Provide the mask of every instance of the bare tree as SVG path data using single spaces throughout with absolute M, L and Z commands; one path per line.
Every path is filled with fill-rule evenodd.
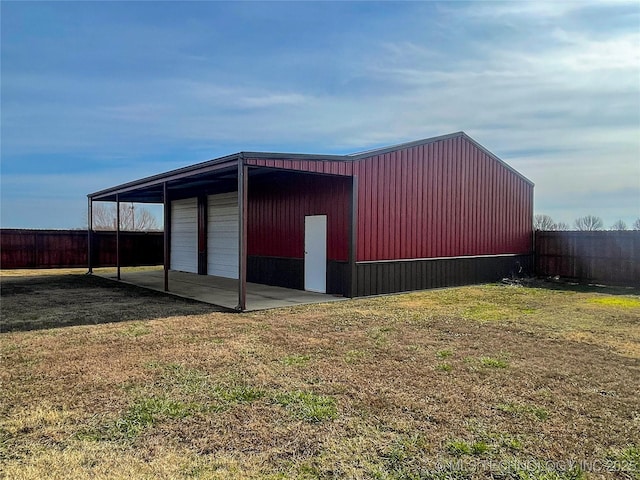
M 158 222 L 154 215 L 147 209 L 143 207 L 138 208 L 134 213 L 132 204 L 131 214 L 132 230 L 142 231 L 146 231 L 159 230 Z
M 555 230 L 562 231 L 567 231 L 571 229 L 569 225 L 570 224 L 568 224 L 564 222 L 557 222 L 555 226 Z
M 586 215 L 586 216 L 575 219 L 575 225 L 577 230 L 584 231 L 591 231 L 602 230 L 603 226 L 603 220 L 599 217 L 591 215 Z
M 633 226 L 633 230 L 640 230 L 640 218 L 638 218 L 634 221 Z
M 92 207 L 92 225 L 94 230 L 116 230 L 116 224 L 115 205 L 109 204 L 108 206 L 103 204 L 96 204 L 94 203 Z
M 120 229 L 126 231 L 142 231 L 159 230 L 158 222 L 154 215 L 147 209 L 143 207 L 137 206 L 132 203 L 120 203 Z M 116 203 L 106 205 L 100 203 L 93 206 L 93 226 L 94 230 L 116 230 L 117 226 Z
M 552 218 L 548 215 L 542 214 L 538 214 L 534 216 L 534 229 L 539 230 L 548 231 L 556 229 L 556 225 Z
M 610 229 L 612 230 L 623 231 L 627 230 L 627 226 L 625 222 L 623 220 L 619 219 L 612 225 Z

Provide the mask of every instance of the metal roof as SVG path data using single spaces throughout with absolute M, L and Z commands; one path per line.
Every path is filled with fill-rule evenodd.
M 228 174 L 235 174 L 239 158 L 255 158 L 323 161 L 355 161 L 395 151 L 459 137 L 466 139 L 490 157 L 533 186 L 533 183 L 465 133 L 461 131 L 453 133 L 379 148 L 345 155 L 325 154 L 313 154 L 266 152 L 252 152 L 244 151 L 198 163 L 129 182 L 88 194 L 89 198 L 96 200 L 111 200 L 118 194 L 146 188 L 148 192 L 154 191 L 165 182 L 187 182 L 190 178 L 215 172 L 219 175 L 224 172 Z

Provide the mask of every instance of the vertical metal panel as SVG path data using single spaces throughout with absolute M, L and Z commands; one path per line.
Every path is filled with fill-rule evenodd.
M 433 257 L 435 250 L 434 242 L 435 244 L 435 229 L 431 227 L 435 222 L 435 210 L 434 206 L 436 201 L 435 177 L 436 178 L 434 167 L 435 161 L 425 161 L 427 168 L 426 172 L 427 178 L 424 180 L 427 186 L 428 191 L 426 208 L 427 214 L 425 218 L 426 223 L 425 227 L 427 231 L 426 239 L 428 244 L 423 251 L 426 253 L 425 257 Z M 433 158 L 434 144 L 429 144 L 425 152 L 426 158 Z
M 434 251 L 433 256 L 443 255 L 441 250 L 440 252 L 440 246 L 442 243 L 443 237 L 442 237 L 444 229 L 442 227 L 444 218 L 441 206 L 443 203 L 443 184 L 442 179 L 445 175 L 443 171 L 444 162 L 442 160 L 442 143 L 438 141 L 435 145 L 436 149 L 433 161 L 435 162 L 436 168 L 434 180 L 435 184 L 436 194 L 435 202 L 432 206 L 436 213 L 435 221 L 431 226 L 434 232 Z
M 422 260 L 358 263 L 356 267 L 358 282 L 355 296 L 362 296 L 416 290 L 420 289 L 442 287 L 495 281 L 515 273 L 522 266 L 526 272 L 532 271 L 533 261 L 533 255 L 515 255 L 510 256 L 455 258 L 442 258 Z
M 299 159 L 288 159 L 284 158 L 278 159 L 252 158 L 245 159 L 246 165 L 293 170 L 336 175 L 352 175 L 352 162 L 348 161 L 338 161 Z
M 247 256 L 247 281 L 250 282 L 278 286 L 286 288 L 304 289 L 304 259 L 295 259 L 275 257 Z M 330 292 L 333 293 L 343 293 L 341 292 Z
M 409 152 L 405 151 L 398 152 L 397 159 L 401 168 L 401 200 L 399 226 L 400 251 L 403 252 L 409 253 L 408 248 L 410 241 L 409 237 L 410 233 L 410 221 L 409 217 L 410 213 L 409 206 L 409 199 L 411 195 L 410 188 L 410 182 L 411 174 L 407 154 Z M 393 155 L 389 155 L 386 160 L 390 162 Z M 387 231 L 386 235 L 392 235 L 392 231 Z
M 424 158 L 424 146 L 420 146 L 417 157 L 415 160 L 416 166 L 416 173 L 414 177 L 414 188 L 418 193 L 416 213 L 414 219 L 414 223 L 416 227 L 415 234 L 414 247 L 412 251 L 412 256 L 416 257 L 420 254 L 423 247 L 424 238 L 423 229 L 424 189 L 423 190 L 424 167 L 424 162 L 419 159 Z
M 371 157 L 357 161 L 361 180 L 358 193 L 358 261 L 364 261 L 514 253 L 523 254 L 532 252 L 532 205 L 530 199 L 534 187 L 463 137 L 456 137 Z
M 248 254 L 258 256 L 271 256 L 291 258 L 304 258 L 304 217 L 308 215 L 327 215 L 327 259 L 346 262 L 349 258 L 349 240 L 350 236 L 349 223 L 351 199 L 351 178 L 291 173 L 287 173 L 269 181 L 252 180 L 248 201 Z
M 453 164 L 451 155 L 451 151 L 454 147 L 454 145 L 447 146 L 443 141 L 442 148 L 442 159 L 444 164 L 442 181 L 444 188 L 444 197 L 443 202 L 440 206 L 443 215 L 442 222 L 440 226 L 443 232 L 443 236 L 440 247 L 441 251 L 441 256 L 450 256 L 453 254 L 452 243 L 452 236 L 451 234 L 455 213 L 453 201 L 451 193 L 452 186 L 451 186 L 454 175 L 452 171 Z
M 353 297 L 357 288 L 356 262 L 357 254 L 357 206 L 358 176 L 354 174 L 351 178 L 351 191 L 347 192 L 351 199 L 351 205 L 349 222 L 346 226 L 349 232 L 349 289 L 345 292 L 348 297 Z

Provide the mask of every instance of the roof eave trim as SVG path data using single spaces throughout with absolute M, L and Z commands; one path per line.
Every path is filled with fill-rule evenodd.
M 273 159 L 296 160 L 325 161 L 353 161 L 353 157 L 349 155 L 327 154 L 315 154 L 293 153 L 269 152 L 249 152 L 243 151 L 242 153 L 246 159 Z
M 463 131 L 462 131 L 424 139 L 371 150 L 352 154 L 347 157 L 355 160 L 359 160 L 418 146 L 425 145 L 455 138 L 464 138 L 491 158 L 496 161 L 530 185 L 534 187 L 535 183 L 523 175 L 471 137 Z
M 535 186 L 534 182 L 529 179 L 522 174 L 486 148 L 464 132 L 462 132 L 462 137 L 471 143 L 477 148 L 494 160 L 496 161 L 513 173 L 532 186 Z
M 454 138 L 464 136 L 464 132 L 461 131 L 452 133 L 418 140 L 370 150 L 354 153 L 347 156 L 351 159 L 357 160 L 405 149 L 437 142 Z

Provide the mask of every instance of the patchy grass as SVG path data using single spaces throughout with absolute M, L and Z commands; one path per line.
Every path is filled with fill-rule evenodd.
M 453 352 L 451 350 L 445 349 L 447 350 L 441 350 L 437 352 L 436 351 L 436 356 L 441 359 L 445 359 L 449 358 L 453 356 Z
M 611 450 L 607 456 L 606 461 L 607 468 L 612 471 L 631 472 L 635 472 L 636 478 L 640 478 L 640 444 Z
M 138 322 L 130 323 L 125 327 L 121 330 L 122 335 L 130 337 L 136 337 L 144 335 L 151 333 L 151 329 L 146 325 L 142 323 Z
M 635 309 L 640 309 L 640 299 L 635 297 L 623 296 L 603 296 L 605 297 L 590 298 L 587 303 L 605 306 L 617 307 Z
M 190 407 L 179 401 L 172 400 L 162 397 L 145 397 L 138 399 L 131 405 L 123 416 L 115 421 L 108 429 L 108 434 L 104 439 L 118 439 L 123 438 L 130 439 L 139 435 L 144 428 L 156 424 L 164 418 L 172 419 L 177 418 L 184 418 L 190 414 Z
M 5 277 L 2 281 L 3 320 L 16 331 L 0 334 L 0 475 L 9 478 L 123 478 L 281 479 L 286 478 L 438 479 L 560 479 L 638 478 L 640 467 L 640 414 L 636 392 L 640 379 L 640 316 L 634 295 L 487 285 L 296 307 L 240 315 L 194 309 L 194 302 L 163 303 L 165 296 L 140 297 L 138 289 L 79 275 L 15 282 L 5 301 Z M 120 322 L 46 329 L 82 317 Z M 27 324 L 40 330 L 19 331 Z M 92 301 L 79 301 L 85 293 Z
M 443 362 L 436 365 L 436 369 L 442 372 L 450 372 L 453 370 L 453 366 L 449 363 L 445 362 Z
M 307 365 L 310 359 L 310 355 L 288 355 L 282 358 L 282 362 L 284 365 L 291 366 L 296 366 L 301 367 Z
M 278 394 L 274 397 L 275 402 L 283 406 L 293 414 L 298 419 L 313 423 L 327 420 L 331 420 L 337 417 L 336 401 L 330 397 L 322 395 L 317 395 L 310 392 L 305 392 L 297 391 L 295 392 L 289 392 Z
M 479 360 L 480 366 L 488 368 L 507 368 L 509 363 L 505 360 L 500 358 L 486 357 L 481 357 Z
M 511 403 L 502 403 L 497 405 L 497 409 L 503 412 L 509 413 L 517 416 L 520 415 L 532 415 L 539 420 L 545 420 L 548 418 L 549 414 L 546 409 L 530 405 L 517 404 Z

